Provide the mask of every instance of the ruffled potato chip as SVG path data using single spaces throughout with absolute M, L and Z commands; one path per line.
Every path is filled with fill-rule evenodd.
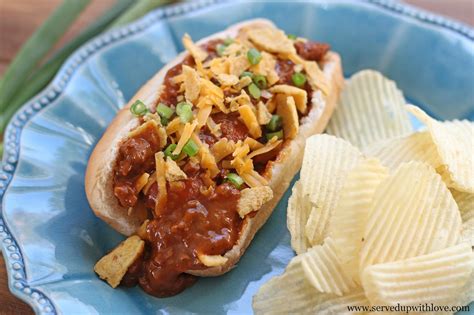
M 253 298 L 253 310 L 256 315 L 263 314 L 314 314 L 313 310 L 322 300 L 322 296 L 310 283 L 307 279 L 301 265 L 301 258 L 298 256 L 293 258 L 282 275 L 271 279 L 261 287 Z
M 460 294 L 471 276 L 473 268 L 472 264 L 474 257 L 471 247 L 467 244 L 463 243 L 456 246 L 452 246 L 429 254 L 394 262 L 369 266 L 362 274 L 363 287 L 370 302 L 374 305 L 417 305 L 427 303 L 432 303 L 436 305 L 442 305 L 452 300 L 456 295 Z
M 298 180 L 292 188 L 292 194 L 289 199 L 288 203 L 287 214 L 287 226 L 291 236 L 291 245 L 293 249 L 297 254 L 301 254 L 307 251 L 310 246 L 305 234 L 305 228 L 309 215 L 311 209 L 308 204 L 302 202 L 301 191 L 301 184 Z
M 444 179 L 446 179 L 448 187 L 461 191 L 474 193 L 474 123 L 466 120 L 461 121 L 457 120 L 442 122 L 436 120 L 432 118 L 419 108 L 415 106 L 409 105 L 408 110 L 427 126 L 438 153 L 441 160 L 443 169 L 439 170 Z
M 349 292 L 357 286 L 354 281 L 344 273 L 339 259 L 336 253 L 334 242 L 331 238 L 326 238 L 323 245 L 315 246 L 305 253 L 301 255 L 301 263 L 306 276 L 314 288 L 315 288 L 322 293 L 331 293 L 340 296 Z
M 458 205 L 461 216 L 463 222 L 466 222 L 470 220 L 474 220 L 474 194 L 470 193 L 462 192 L 456 191 L 458 190 L 451 189 L 451 192 L 455 200 Z
M 461 242 L 464 242 L 469 244 L 474 247 L 474 219 L 471 219 L 471 220 L 464 222 L 463 223 L 461 229 Z
M 328 234 L 334 241 L 334 245 L 343 270 L 349 277 L 360 284 L 359 273 L 359 253 L 362 246 L 365 226 L 368 219 L 368 215 L 371 203 L 376 189 L 383 179 L 388 176 L 388 170 L 380 164 L 378 160 L 374 158 L 370 158 L 361 161 L 348 175 L 345 183 L 340 193 L 340 198 L 330 222 Z
M 323 134 L 313 136 L 307 139 L 305 149 L 301 172 L 302 202 L 309 204 L 311 210 L 305 230 L 306 236 L 312 245 L 319 245 L 325 238 L 330 220 L 339 198 L 339 193 L 343 185 L 348 173 L 360 160 L 363 157 L 359 150 L 346 141 L 332 136 Z
M 378 72 L 371 70 L 363 70 L 353 75 L 348 81 L 343 91 L 338 105 L 328 125 L 327 130 L 328 133 L 342 138 L 363 149 L 378 142 L 406 135 L 414 131 L 405 108 L 405 100 L 401 91 L 399 90 L 394 82 L 386 78 Z
M 252 137 L 257 138 L 261 137 L 262 133 L 256 114 L 253 109 L 253 105 L 250 104 L 246 105 L 239 106 L 238 110 L 240 115 L 240 117 L 248 129 L 250 134 Z
M 391 139 L 375 145 L 363 151 L 368 155 L 376 157 L 382 162 L 382 164 L 392 170 L 394 170 L 403 163 L 413 161 L 425 162 L 437 170 L 441 165 L 441 161 L 430 135 L 426 130 L 422 132 L 417 132 L 407 136 Z
M 366 267 L 375 264 L 396 261 L 430 253 L 457 244 L 460 237 L 461 219 L 457 205 L 449 191 L 439 175 L 428 164 L 417 162 L 404 163 L 392 174 L 380 183 L 375 192 L 369 214 L 363 238 L 364 242 L 360 255 L 360 271 L 363 272 Z

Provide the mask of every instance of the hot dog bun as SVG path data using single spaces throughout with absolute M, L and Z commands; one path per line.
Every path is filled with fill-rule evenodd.
M 273 199 L 260 208 L 253 217 L 246 216 L 239 239 L 232 249 L 224 255 L 228 259 L 225 264 L 215 267 L 210 267 L 203 270 L 191 270 L 187 272 L 199 276 L 218 276 L 230 270 L 238 261 L 250 243 L 256 233 L 268 218 L 301 166 L 305 141 L 308 137 L 324 130 L 333 111 L 344 82 L 339 54 L 330 51 L 325 55 L 322 65 L 322 70 L 331 89 L 326 97 L 319 91 L 314 92 L 310 113 L 302 121 L 297 136 L 282 149 L 277 159 L 270 170 L 270 179 L 269 184 L 273 191 Z M 128 209 L 121 206 L 113 193 L 113 181 L 114 169 L 120 143 L 125 138 L 131 130 L 138 126 L 138 119 L 130 113 L 129 107 L 138 99 L 142 100 L 148 107 L 156 103 L 160 95 L 164 78 L 168 70 L 183 60 L 187 52 L 183 52 L 162 69 L 142 87 L 124 108 L 120 110 L 97 144 L 90 157 L 85 178 L 85 187 L 88 200 L 91 207 L 95 214 L 119 232 L 125 235 L 134 234 L 144 218 L 134 214 L 128 216 Z M 255 19 L 236 24 L 224 31 L 212 35 L 201 40 L 197 44 L 203 43 L 216 38 L 235 37 L 239 29 L 245 27 L 274 26 L 272 22 L 262 19 Z

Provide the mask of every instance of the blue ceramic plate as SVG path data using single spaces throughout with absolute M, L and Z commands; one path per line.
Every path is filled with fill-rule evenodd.
M 383 1 L 355 2 L 333 1 L 280 2 L 195 2 L 151 13 L 139 22 L 96 38 L 77 51 L 63 67 L 50 87 L 22 108 L 11 122 L 5 135 L 6 149 L 0 179 L 1 213 L 0 220 L 0 240 L 8 271 L 11 292 L 32 306 L 37 313 L 91 314 L 102 313 L 160 313 L 251 314 L 251 299 L 261 284 L 282 271 L 292 256 L 286 224 L 287 192 L 266 225 L 258 234 L 236 269 L 219 278 L 202 279 L 194 286 L 176 297 L 157 299 L 144 294 L 139 288 L 113 290 L 93 273 L 93 264 L 105 253 L 116 245 L 122 237 L 93 215 L 88 205 L 84 191 L 84 171 L 92 148 L 116 113 L 145 81 L 184 48 L 179 40 L 186 31 L 195 39 L 211 34 L 241 20 L 258 17 L 271 19 L 287 32 L 330 43 L 333 49 L 341 54 L 346 76 L 365 68 L 377 69 L 396 81 L 409 99 L 439 118 L 474 118 L 474 44 L 474 31 L 457 23 L 403 6 Z

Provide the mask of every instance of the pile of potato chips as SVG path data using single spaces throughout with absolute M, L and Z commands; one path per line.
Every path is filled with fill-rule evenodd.
M 288 204 L 287 221 L 293 248 L 298 255 L 293 258 L 282 275 L 274 278 L 262 286 L 254 298 L 253 307 L 256 314 L 334 314 L 349 313 L 347 306 L 384 306 L 432 304 L 465 306 L 474 299 L 474 182 L 474 123 L 467 121 L 437 121 L 415 106 L 407 105 L 403 96 L 394 83 L 376 72 L 367 70 L 356 74 L 347 82 L 337 109 L 327 129 L 328 134 L 313 136 L 307 140 L 300 180 L 295 184 Z M 424 131 L 415 132 L 410 122 L 409 111 L 426 127 Z

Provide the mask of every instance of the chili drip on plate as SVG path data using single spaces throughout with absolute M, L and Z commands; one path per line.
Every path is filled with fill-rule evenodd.
M 114 193 L 120 205 L 129 209 L 129 215 L 140 216 L 144 221 L 137 234 L 145 243 L 145 250 L 131 265 L 121 283 L 128 286 L 139 284 L 147 293 L 161 297 L 177 294 L 195 282 L 198 278 L 186 272 L 223 265 L 227 260 L 226 254 L 236 244 L 247 216 L 251 216 L 273 196 L 269 183 L 272 165 L 287 142 L 296 137 L 302 118 L 311 110 L 313 93 L 328 94 L 328 86 L 318 64 L 323 61 L 329 46 L 286 35 L 280 30 L 267 26 L 241 29 L 235 38 L 214 39 L 198 47 L 187 34 L 183 38 L 183 43 L 189 54 L 183 61 L 170 69 L 164 78 L 163 89 L 156 104 L 146 104 L 138 99 L 130 108 L 132 114 L 138 117 L 140 123 L 120 145 L 114 176 Z

